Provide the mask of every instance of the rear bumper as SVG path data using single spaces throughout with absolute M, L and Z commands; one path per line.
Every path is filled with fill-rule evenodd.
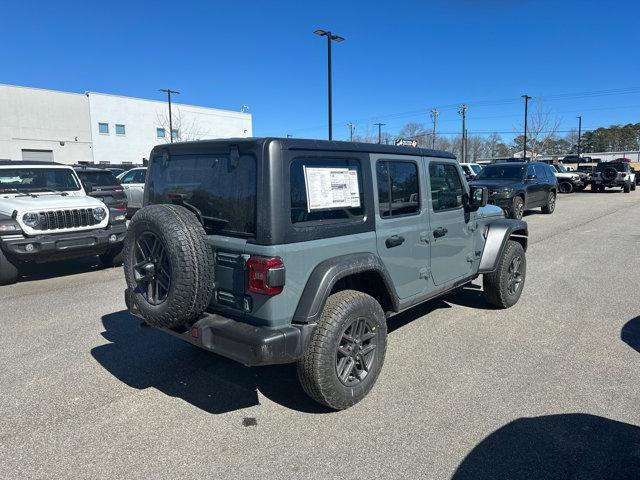
M 104 253 L 112 248 L 122 244 L 126 234 L 126 223 L 120 223 L 107 228 L 64 234 L 47 233 L 31 237 L 0 237 L 0 247 L 5 252 L 21 261 L 33 261 L 40 262 L 44 261 L 85 256 Z
M 315 324 L 294 324 L 277 328 L 259 327 L 218 315 L 207 313 L 189 328 L 182 331 L 164 328 L 159 329 L 194 345 L 249 366 L 258 366 L 291 363 L 296 361 L 303 356 L 315 328 Z M 134 300 L 131 290 L 127 289 L 125 293 L 125 301 L 128 309 L 131 314 L 144 320 Z

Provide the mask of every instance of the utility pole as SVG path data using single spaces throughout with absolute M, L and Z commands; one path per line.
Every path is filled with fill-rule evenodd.
M 581 147 L 581 130 L 582 116 L 578 116 L 579 123 L 578 127 L 578 141 L 577 145 L 578 155 L 578 160 L 577 167 L 581 166 L 580 165 Z
M 381 134 L 381 127 L 387 124 L 381 123 L 375 123 L 374 125 L 378 126 L 378 144 L 380 144 L 382 143 Z
M 527 161 L 526 157 L 527 147 L 527 141 L 528 119 L 528 102 L 532 97 L 529 96 L 525 94 L 526 95 L 522 95 L 522 99 L 523 97 L 525 101 L 524 118 L 524 142 L 523 157 L 523 161 Z
M 328 62 L 328 118 L 329 122 L 328 131 L 328 139 L 332 141 L 332 59 L 331 55 L 332 53 L 331 49 L 332 41 L 341 42 L 345 40 L 344 37 L 337 35 L 332 34 L 332 32 L 318 29 L 318 30 L 314 31 L 314 34 L 327 37 L 328 55 L 327 54 Z
M 461 155 L 462 163 L 466 163 L 466 114 L 468 107 L 466 104 L 462 104 L 457 112 L 462 116 L 462 126 L 461 149 Z
M 433 121 L 432 142 L 432 149 L 435 149 L 436 129 L 437 121 L 437 117 L 439 113 L 437 109 L 438 108 L 435 108 L 431 110 L 431 116 Z
M 167 93 L 168 101 L 169 118 L 170 142 L 173 143 L 173 138 L 172 117 L 171 95 L 172 94 L 180 94 L 180 92 L 171 90 L 172 89 L 161 89 L 158 91 L 162 92 Z
M 355 127 L 356 126 L 352 123 L 350 121 L 347 125 L 350 131 L 350 142 L 353 142 L 353 134 Z

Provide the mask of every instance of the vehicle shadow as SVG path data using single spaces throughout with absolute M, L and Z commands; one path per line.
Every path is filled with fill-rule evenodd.
M 102 334 L 110 343 L 95 347 L 90 351 L 96 361 L 109 372 L 130 387 L 142 390 L 153 387 L 167 395 L 179 398 L 209 413 L 219 414 L 259 405 L 258 391 L 271 400 L 292 409 L 309 413 L 323 413 L 331 411 L 313 402 L 304 392 L 298 382 L 294 365 L 275 366 L 250 368 L 228 359 L 200 349 L 156 329 L 145 326 L 126 311 L 119 311 L 101 317 L 105 330 Z
M 43 264 L 31 263 L 20 264 L 18 282 L 35 281 L 44 280 L 95 271 L 107 269 L 96 256 L 75 259 L 54 261 Z
M 626 343 L 635 350 L 640 353 L 640 316 L 637 316 L 625 324 L 621 330 L 621 337 L 622 341 Z
M 458 467 L 452 480 L 489 480 L 526 479 L 531 480 L 564 479 L 597 480 L 608 479 L 640 479 L 640 427 L 592 415 L 576 413 L 518 419 L 504 426 L 487 437 L 470 452 Z

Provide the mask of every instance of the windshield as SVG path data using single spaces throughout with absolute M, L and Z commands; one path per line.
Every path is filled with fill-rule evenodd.
M 26 192 L 30 193 L 34 192 L 53 191 L 80 191 L 80 186 L 72 170 L 65 168 L 11 168 L 7 169 L 0 169 L 0 193 L 15 192 Z
M 526 170 L 526 166 L 522 165 L 496 164 L 484 166 L 476 178 L 477 180 L 490 179 L 496 179 L 515 180 L 519 181 L 523 179 Z
M 228 154 L 200 154 L 196 155 L 172 155 L 169 161 L 163 161 L 162 157 L 154 157 L 149 177 L 149 203 L 168 203 L 181 204 L 190 209 L 199 211 L 207 233 L 225 233 L 233 235 L 250 236 L 255 235 L 256 221 L 256 196 L 257 186 L 256 159 L 252 156 L 243 155 L 236 162 L 232 162 Z
M 108 171 L 100 172 L 96 172 L 78 171 L 77 173 L 80 178 L 82 182 L 90 183 L 94 186 L 115 186 L 119 185 L 119 182 L 112 173 Z
M 482 167 L 479 165 L 473 164 L 469 166 L 476 175 L 482 170 Z
M 568 171 L 564 165 L 556 164 L 558 165 L 554 165 L 555 169 L 560 173 L 568 173 Z
M 626 168 L 624 168 L 628 165 L 624 163 L 601 163 L 596 166 L 596 171 L 601 172 L 607 168 L 615 168 L 618 172 L 622 172 L 626 171 Z

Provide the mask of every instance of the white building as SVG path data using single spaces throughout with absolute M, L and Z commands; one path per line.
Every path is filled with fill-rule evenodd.
M 170 140 L 167 102 L 88 92 L 80 94 L 0 84 L 0 159 L 22 160 L 43 160 L 71 164 L 79 163 L 112 164 L 140 164 L 147 158 L 153 146 Z M 249 113 L 172 103 L 172 121 L 174 141 L 237 137 L 248 137 L 252 135 L 252 117 Z

